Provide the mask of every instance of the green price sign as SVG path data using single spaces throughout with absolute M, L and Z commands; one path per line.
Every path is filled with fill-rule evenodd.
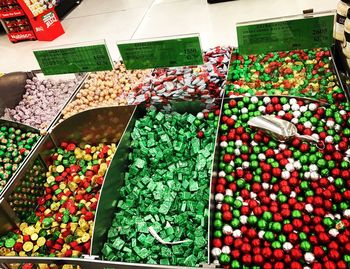
M 256 54 L 270 52 L 312 48 L 323 47 L 329 47 L 333 41 L 333 29 L 334 15 L 326 15 L 328 16 L 312 17 L 275 22 L 241 25 L 237 26 L 237 31 L 239 50 L 240 54 Z
M 131 43 L 119 43 L 118 46 L 119 50 L 127 69 L 131 70 L 140 69 L 158 68 L 182 66 L 202 65 L 203 61 L 200 43 L 199 36 L 192 36 L 188 37 L 176 37 L 167 39 L 150 41 L 139 41 Z
M 49 75 L 62 74 L 86 72 L 99 71 L 112 70 L 113 68 L 106 45 L 104 44 L 99 44 L 95 45 L 81 46 L 74 47 L 54 49 L 42 50 L 37 50 L 33 52 L 39 64 L 42 71 L 45 75 Z

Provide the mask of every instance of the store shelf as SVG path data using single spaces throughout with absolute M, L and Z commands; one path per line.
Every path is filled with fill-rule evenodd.
M 11 10 L 4 12 L 5 11 L 0 11 L 0 19 L 15 18 L 13 17 L 25 16 L 25 14 L 23 10 Z

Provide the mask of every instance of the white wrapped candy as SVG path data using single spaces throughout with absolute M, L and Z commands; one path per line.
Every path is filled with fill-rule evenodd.
M 214 257 L 218 257 L 222 252 L 220 248 L 213 248 L 211 252 Z
M 223 228 L 222 232 L 226 235 L 232 235 L 233 233 L 233 228 L 229 225 L 225 224 L 223 227 Z
M 310 204 L 306 204 L 305 206 L 305 210 L 309 213 L 313 212 L 313 206 Z
M 223 246 L 222 249 L 222 253 L 226 254 L 230 254 L 231 250 L 229 246 Z
M 215 201 L 220 202 L 222 202 L 224 199 L 224 195 L 221 193 L 217 193 L 215 196 Z
M 247 222 L 248 217 L 244 215 L 241 215 L 239 219 L 242 224 L 245 225 Z
M 315 261 L 315 257 L 313 253 L 309 252 L 308 252 L 304 254 L 304 258 L 306 262 L 306 263 L 310 264 L 314 262 Z
M 232 235 L 234 238 L 238 238 L 242 237 L 242 234 L 240 230 L 238 229 L 237 229 L 233 231 Z
M 334 228 L 329 230 L 329 234 L 334 237 L 336 237 L 339 233 L 340 232 L 336 229 Z
M 289 242 L 285 242 L 283 245 L 283 250 L 287 252 L 289 252 L 293 247 L 293 245 Z
M 220 147 L 225 148 L 229 145 L 228 144 L 226 141 L 223 141 L 220 143 Z

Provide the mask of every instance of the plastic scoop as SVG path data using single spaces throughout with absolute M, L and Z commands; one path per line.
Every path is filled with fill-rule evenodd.
M 248 124 L 253 127 L 257 128 L 261 130 L 268 135 L 278 141 L 283 142 L 291 141 L 290 140 L 295 137 L 300 139 L 304 141 L 314 143 L 320 149 L 324 149 L 324 143 L 318 139 L 314 137 L 307 135 L 299 135 L 296 126 L 290 122 L 286 121 L 287 120 L 280 119 L 272 115 L 263 115 L 265 116 L 260 116 L 252 118 L 248 121 Z

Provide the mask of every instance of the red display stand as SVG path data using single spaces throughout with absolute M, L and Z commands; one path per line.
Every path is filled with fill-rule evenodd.
M 64 34 L 64 30 L 54 9 L 54 8 L 48 10 L 36 17 L 30 18 L 29 19 L 35 33 L 37 40 L 42 41 L 51 41 L 55 39 L 61 35 Z
M 63 28 L 55 11 L 54 8 L 49 9 L 38 15 L 34 16 L 23 0 L 0 0 L 0 19 L 6 30 L 10 41 L 15 43 L 16 42 L 27 40 L 52 41 L 64 33 Z

